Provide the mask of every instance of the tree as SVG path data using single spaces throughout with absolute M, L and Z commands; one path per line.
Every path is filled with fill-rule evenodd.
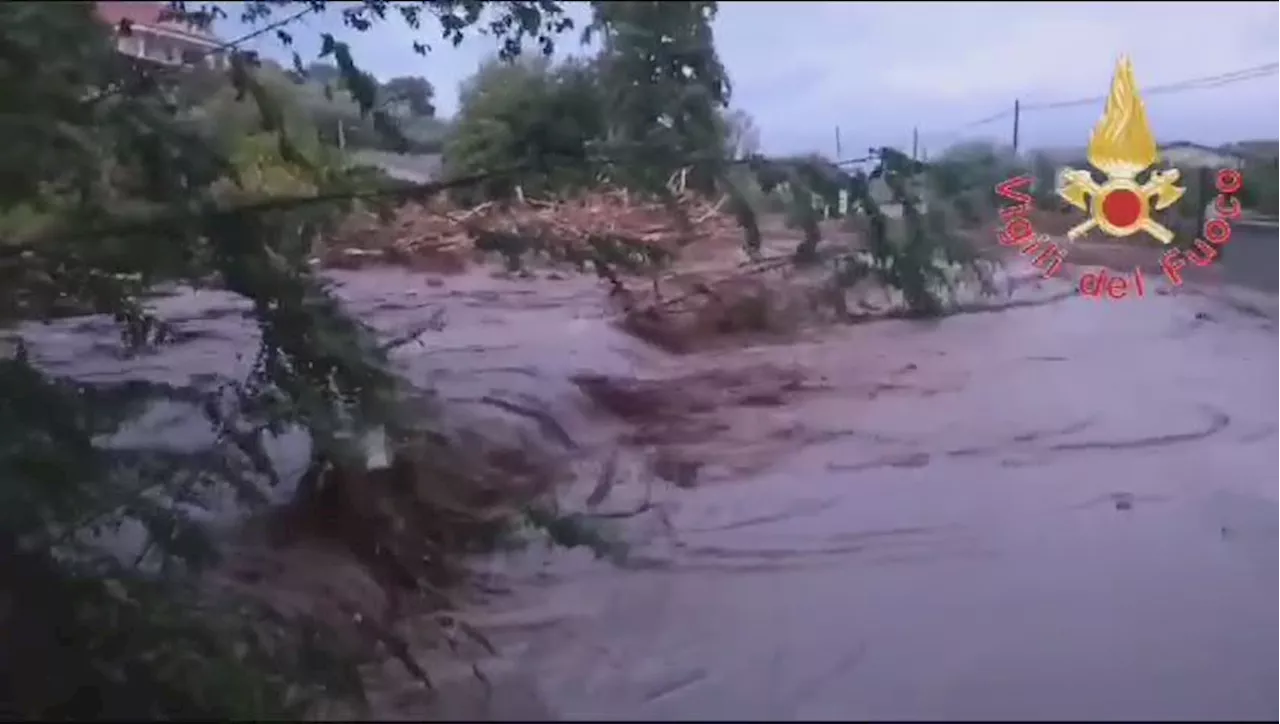
M 996 209 L 994 189 L 997 184 L 1028 171 L 1010 149 L 979 141 L 955 145 L 942 153 L 927 166 L 924 175 L 930 191 L 940 200 L 951 204 L 963 225 L 978 226 L 993 215 Z M 1038 203 L 1050 205 L 1053 192 L 1051 187 L 1045 195 L 1042 178 L 1037 184 Z M 1045 173 L 1044 162 L 1048 159 L 1042 159 L 1038 173 Z
M 403 76 L 390 79 L 382 86 L 383 104 L 398 104 L 403 103 L 411 115 L 423 117 L 434 117 L 436 110 L 432 102 L 434 97 L 434 88 L 426 79 L 414 76 Z
M 323 63 L 311 63 L 304 73 L 286 69 L 267 59 L 254 70 L 262 83 L 268 85 L 281 104 L 305 116 L 325 144 L 354 150 L 363 149 L 419 153 L 439 152 L 445 126 L 431 115 L 405 115 L 399 111 L 408 104 L 382 87 L 378 89 L 376 110 L 395 120 L 398 133 L 383 133 L 375 116 L 363 111 L 358 101 L 341 84 L 340 71 L 334 66 Z M 208 102 L 208 96 L 218 94 L 221 103 L 237 109 L 230 120 L 233 125 L 222 129 L 223 134 L 236 134 L 244 131 L 244 123 L 256 124 L 257 114 L 255 107 L 235 100 L 236 91 L 223 75 L 213 74 L 218 81 L 212 94 L 206 90 L 210 74 L 203 71 L 184 76 L 181 88 L 195 87 L 205 93 L 192 92 L 192 105 Z M 362 82 L 377 86 L 376 78 L 366 73 L 361 75 Z M 404 79 L 427 82 L 421 79 Z
M 760 141 L 759 132 L 751 116 L 743 110 L 724 111 L 720 118 L 724 129 L 722 133 L 725 139 L 725 155 L 729 158 L 739 158 L 759 153 L 760 149 Z
M 1057 181 L 1059 166 L 1048 154 L 1038 152 L 1031 155 L 1031 171 L 1034 182 L 1033 191 L 1036 207 L 1043 210 L 1049 210 L 1058 207 L 1062 202 L 1057 193 Z
M 260 73 L 254 54 L 232 52 L 229 83 L 258 116 L 256 133 L 219 139 L 213 134 L 223 98 L 211 98 L 210 115 L 202 118 L 165 87 L 166 72 L 125 63 L 90 3 L 0 3 L 0 88 L 8 112 L 0 115 L 7 140 L 0 157 L 0 214 L 7 232 L 0 244 L 0 314 L 8 323 L 71 311 L 106 314 L 117 323 L 131 355 L 164 343 L 170 330 L 142 302 L 152 285 L 167 280 L 199 288 L 213 283 L 248 300 L 261 337 L 251 378 L 219 391 L 145 383 L 108 385 L 58 377 L 31 361 L 20 339 L 0 363 L 0 591 L 10 603 L 0 613 L 0 711 L 21 718 L 297 718 L 316 700 L 350 692 L 358 682 L 350 665 L 326 656 L 315 633 L 249 608 L 250 602 L 194 585 L 215 551 L 181 504 L 198 489 L 227 484 L 247 503 L 262 502 L 260 483 L 276 479 L 261 442 L 272 431 L 295 425 L 311 434 L 316 476 L 298 495 L 319 495 L 364 466 L 360 442 L 369 430 L 385 429 L 394 449 L 422 435 L 413 428 L 424 410 L 407 407 L 413 391 L 391 368 L 371 329 L 351 317 L 309 268 L 306 251 L 357 197 L 386 191 L 327 161 Z M 215 448 L 197 453 L 125 453 L 102 444 L 126 419 L 157 398 L 181 400 L 203 409 L 222 433 Z M 413 29 L 425 18 L 438 17 L 445 37 L 456 42 L 479 20 L 479 3 L 368 1 L 338 9 L 347 27 L 360 33 L 394 10 Z M 501 53 L 513 56 L 529 38 L 549 49 L 552 35 L 565 27 L 558 4 L 541 1 L 490 3 Z M 363 113 L 384 126 L 371 85 L 341 41 L 325 35 L 322 55 L 339 70 L 338 80 Z M 149 534 L 140 566 L 121 561 L 96 545 L 93 533 L 130 520 Z M 261 24 L 275 13 L 324 13 L 325 3 L 270 2 L 239 4 L 246 21 Z M 419 538 L 458 533 L 453 512 L 417 529 Z M 360 490 L 376 499 L 394 494 L 391 481 L 369 478 Z M 451 452 L 440 448 L 433 459 L 446 464 Z M 385 537 L 391 525 L 367 533 Z M 382 539 L 362 549 L 381 551 Z
M 587 160 L 593 147 L 606 136 L 606 116 L 593 67 L 573 60 L 554 67 L 546 58 L 528 58 L 512 64 L 495 59 L 482 65 L 477 74 L 464 83 L 460 93 L 460 108 L 452 131 L 445 143 L 445 167 L 451 176 L 467 175 L 497 168 L 524 168 L 519 180 L 522 193 L 535 196 L 582 187 L 594 179 L 594 166 Z M 463 198 L 505 198 L 515 190 L 510 178 L 495 178 L 461 194 Z
M 602 34 L 602 50 L 591 62 L 573 61 L 554 67 L 545 62 L 527 61 L 513 66 L 490 61 L 463 87 L 456 126 L 446 147 L 446 167 L 457 173 L 515 166 L 532 167 L 537 178 L 523 177 L 520 184 L 525 194 L 570 188 L 603 173 L 618 184 L 661 193 L 674 172 L 689 167 L 688 181 L 699 190 L 711 191 L 736 145 L 752 143 L 749 119 L 740 114 L 727 121 L 724 110 L 730 93 L 727 75 L 717 56 L 710 27 L 716 3 L 698 2 L 620 2 L 598 4 L 588 36 Z M 512 191 L 511 183 L 495 179 L 478 192 L 502 197 Z
M 337 66 L 330 63 L 320 62 L 313 62 L 305 65 L 305 78 L 321 85 L 330 85 L 337 84 L 341 78 L 341 72 Z
M 674 171 L 689 164 L 689 159 L 700 160 L 688 179 L 695 188 L 710 190 L 723 169 L 716 161 L 723 156 L 725 129 L 719 117 L 729 100 L 731 89 L 728 75 L 716 52 L 711 24 L 717 10 L 716 2 L 624 2 L 595 3 L 591 31 L 603 37 L 599 66 L 609 114 L 611 153 L 633 161 L 628 172 L 634 183 L 657 190 Z

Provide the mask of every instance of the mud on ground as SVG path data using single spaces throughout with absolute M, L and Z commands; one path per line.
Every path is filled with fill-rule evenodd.
M 342 298 L 388 338 L 416 338 L 393 356 L 408 377 L 437 391 L 451 418 L 519 449 L 521 440 L 568 462 L 559 484 L 561 503 L 624 539 L 628 555 L 614 562 L 535 543 L 469 561 L 478 575 L 465 605 L 445 617 L 402 615 L 392 632 L 437 684 L 429 691 L 399 657 L 382 655 L 367 668 L 373 719 L 773 718 L 1274 717 L 1276 713 L 1276 359 L 1275 326 L 1204 298 L 1157 295 L 1142 305 L 1090 305 L 1064 284 L 1017 272 L 1012 297 L 942 320 L 831 326 L 786 303 L 753 308 L 798 310 L 799 318 L 730 328 L 717 345 L 673 349 L 628 330 L 596 279 L 545 273 L 502 281 L 472 270 L 442 279 L 386 268 L 330 272 Z M 151 375 L 182 382 L 242 373 L 234 352 L 254 345 L 241 302 L 204 292 L 160 301 L 187 332 L 181 345 L 137 362 L 107 355 L 112 327 L 80 318 L 31 330 L 35 358 L 56 371 L 102 380 Z M 366 644 L 357 615 L 388 606 L 382 585 L 347 550 L 306 539 L 282 552 L 255 541 L 249 530 L 223 573 L 289 606 L 322 612 Z M 691 262 L 658 292 L 671 298 L 738 266 L 738 250 L 727 245 Z M 198 413 L 154 419 L 133 437 L 199 444 Z M 277 462 L 295 481 L 307 457 L 306 446 L 285 440 Z M 781 272 L 747 291 L 804 301 Z M 466 621 L 499 646 L 495 655 L 462 632 Z M 439 313 L 443 329 L 411 335 Z
M 598 436 L 587 455 L 618 449 L 644 462 L 616 490 L 645 488 L 645 513 L 618 520 L 633 548 L 620 569 L 563 551 L 532 551 L 486 564 L 511 591 L 466 614 L 503 646 L 486 687 L 473 686 L 461 670 L 430 709 L 444 716 L 600 718 L 1009 718 L 1275 715 L 1275 354 L 1274 327 L 1199 297 L 1158 296 L 1143 304 L 1103 307 L 1046 286 L 1037 302 L 929 322 L 894 321 L 827 328 L 801 340 L 672 355 L 635 347 L 601 329 L 577 343 L 596 363 L 569 373 L 574 389 L 557 393 L 576 403 Z M 608 363 L 597 346 L 629 350 L 624 359 Z

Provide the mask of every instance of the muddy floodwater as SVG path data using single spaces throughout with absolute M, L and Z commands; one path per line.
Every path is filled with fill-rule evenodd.
M 477 273 L 436 282 L 405 272 L 363 271 L 336 276 L 351 303 L 385 332 L 402 333 L 443 307 L 448 326 L 397 353 L 412 375 L 437 387 L 459 416 L 511 416 L 488 397 L 542 410 L 561 426 L 527 425 L 577 458 L 583 481 L 565 489 L 566 505 L 581 506 L 599 467 L 619 449 L 624 482 L 597 508 L 631 547 L 624 564 L 539 546 L 477 561 L 499 593 L 464 613 L 493 638 L 501 654 L 480 663 L 490 683 L 444 668 L 438 697 L 409 687 L 381 692 L 381 716 L 588 719 L 979 719 L 984 718 L 1277 719 L 1277 455 L 1278 345 L 1274 321 L 1205 296 L 1156 294 L 1122 303 L 1083 299 L 1058 289 L 1023 290 L 1020 306 L 924 322 L 886 321 L 814 331 L 794 342 L 673 357 L 611 327 L 590 280 L 497 280 Z M 191 338 L 160 357 L 125 361 L 106 353 L 104 326 L 76 319 L 29 331 L 42 365 L 96 379 L 141 375 L 189 379 L 241 373 L 233 351 L 250 343 L 239 305 L 209 293 L 160 302 Z M 206 433 L 175 410 L 159 410 L 137 439 L 164 434 L 189 445 Z M 664 456 L 684 460 L 692 472 L 673 485 L 656 473 Z M 297 441 L 280 444 L 281 467 L 296 472 L 305 452 Z M 645 405 L 603 404 L 605 383 Z

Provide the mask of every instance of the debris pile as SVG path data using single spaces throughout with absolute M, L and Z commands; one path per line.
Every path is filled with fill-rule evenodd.
M 666 295 L 638 291 L 621 300 L 618 324 L 625 332 L 668 351 L 679 354 L 725 345 L 737 345 L 748 339 L 758 340 L 788 335 L 819 316 L 821 290 L 812 277 L 795 274 L 790 257 L 758 260 L 744 264 L 726 274 L 688 274 L 671 277 Z
M 732 218 L 721 211 L 723 199 L 717 204 L 686 191 L 677 193 L 669 203 L 621 190 L 604 190 L 556 201 L 522 200 L 506 203 L 488 202 L 469 209 L 456 209 L 443 202 L 402 205 L 389 220 L 372 213 L 359 213 L 347 221 L 330 240 L 320 261 L 326 265 L 351 268 L 376 263 L 392 263 L 439 271 L 459 271 L 476 252 L 499 252 L 512 258 L 536 252 L 558 260 L 580 262 L 601 257 L 622 266 L 670 258 L 682 248 L 715 238 L 738 239 L 738 227 Z

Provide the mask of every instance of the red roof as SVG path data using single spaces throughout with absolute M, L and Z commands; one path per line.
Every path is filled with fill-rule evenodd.
M 114 27 L 118 27 L 122 20 L 128 19 L 133 25 L 156 27 L 193 36 L 208 41 L 216 41 L 216 37 L 209 32 L 174 19 L 161 20 L 161 16 L 169 7 L 168 2 L 147 2 L 119 0 L 106 2 L 96 2 L 97 13 L 101 19 Z
M 102 20 L 114 26 L 119 25 L 121 21 L 126 19 L 135 24 L 152 25 L 158 25 L 160 13 L 166 6 L 160 2 L 138 2 L 121 1 L 117 2 L 97 2 L 96 6 L 98 14 Z

